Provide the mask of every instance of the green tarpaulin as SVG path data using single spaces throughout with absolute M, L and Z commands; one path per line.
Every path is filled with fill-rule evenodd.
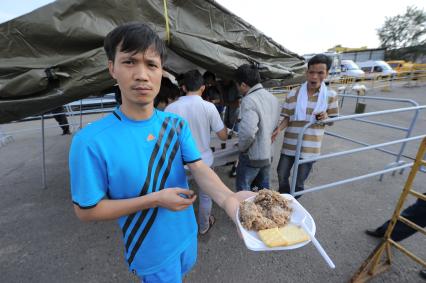
M 103 50 L 103 40 L 106 34 L 118 25 L 133 21 L 142 21 L 150 24 L 162 38 L 167 39 L 165 10 L 166 3 L 169 27 L 168 56 L 164 68 L 174 74 L 197 68 L 214 72 L 220 77 L 229 77 L 239 65 L 251 62 L 259 65 L 263 79 L 285 79 L 301 77 L 304 70 L 303 58 L 281 46 L 249 24 L 213 1 L 199 0 L 114 0 L 59 0 L 25 15 L 0 25 L 0 123 L 16 120 L 32 115 L 39 114 L 61 105 L 92 95 L 100 95 L 114 84 L 107 71 L 107 60 Z

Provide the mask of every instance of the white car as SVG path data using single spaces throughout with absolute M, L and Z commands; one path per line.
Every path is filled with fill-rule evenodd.
M 367 61 L 363 62 L 357 62 L 358 66 L 365 72 L 365 78 L 367 79 L 394 78 L 397 74 L 397 72 L 390 67 L 386 62 L 382 61 Z
M 365 72 L 362 70 L 360 68 L 356 63 L 351 60 L 342 60 L 341 63 L 341 76 L 349 77 L 353 77 L 358 80 L 361 79 L 363 79 L 365 76 Z

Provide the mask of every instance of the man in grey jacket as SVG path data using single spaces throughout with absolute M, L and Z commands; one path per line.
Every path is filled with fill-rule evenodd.
M 260 76 L 257 67 L 245 64 L 238 68 L 235 75 L 238 88 L 243 97 L 241 104 L 241 121 L 239 125 L 239 148 L 240 152 L 239 159 L 239 163 L 237 168 L 236 187 L 237 191 L 246 190 L 250 190 L 254 187 L 260 188 L 269 188 L 269 179 L 272 151 L 272 145 L 271 136 L 278 123 L 280 114 L 280 107 L 278 99 L 262 87 L 260 83 Z

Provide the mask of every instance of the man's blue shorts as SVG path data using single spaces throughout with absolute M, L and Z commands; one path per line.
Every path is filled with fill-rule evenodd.
M 140 276 L 141 282 L 146 283 L 181 283 L 183 278 L 192 268 L 195 264 L 197 257 L 197 241 L 195 238 L 189 245 L 189 246 L 166 267 L 155 273 L 142 276 Z

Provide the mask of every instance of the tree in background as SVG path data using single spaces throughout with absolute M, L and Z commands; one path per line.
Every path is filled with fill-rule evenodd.
M 389 49 L 393 49 L 406 47 L 420 45 L 426 43 L 426 14 L 423 10 L 413 6 L 408 6 L 404 15 L 397 15 L 393 17 L 387 17 L 382 27 L 377 30 L 381 43 L 381 47 Z

